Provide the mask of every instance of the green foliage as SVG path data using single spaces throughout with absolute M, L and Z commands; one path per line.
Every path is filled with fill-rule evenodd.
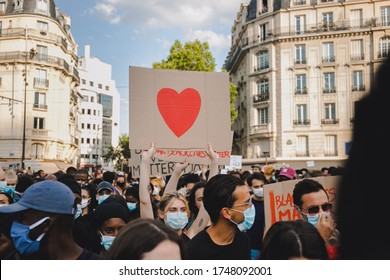
M 198 39 L 193 42 L 187 42 L 183 45 L 179 40 L 176 40 L 170 49 L 170 53 L 166 59 L 159 62 L 153 63 L 153 69 L 167 69 L 186 70 L 195 71 L 214 72 L 216 66 L 214 57 L 209 50 L 209 46 L 207 42 L 201 43 Z M 234 103 L 236 99 L 237 94 L 237 90 L 234 84 L 230 83 L 230 112 L 231 124 L 237 117 L 237 111 L 235 110 Z M 224 68 L 223 71 L 227 71 Z
M 215 71 L 215 60 L 213 56 L 209 50 L 209 46 L 207 42 L 201 43 L 198 39 L 193 42 L 186 42 L 183 47 L 183 44 L 177 39 L 172 46 L 170 50 L 170 54 L 168 55 L 167 59 L 160 62 L 153 63 L 153 69 L 172 69 L 181 70 L 200 71 L 211 72 Z
M 113 161 L 115 164 L 115 169 L 118 170 L 122 170 L 128 172 L 128 160 L 130 157 L 129 141 L 129 137 L 128 135 L 124 133 L 119 138 L 119 142 L 117 147 L 110 146 L 107 153 L 103 157 L 105 161 Z

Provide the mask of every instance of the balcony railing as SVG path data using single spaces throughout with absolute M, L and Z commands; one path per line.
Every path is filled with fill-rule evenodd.
M 298 88 L 295 90 L 295 94 L 298 95 L 306 95 L 307 93 L 307 89 L 306 87 L 304 88 Z
M 332 156 L 338 156 L 338 155 L 337 151 L 326 151 L 325 153 L 324 151 L 324 156 L 329 156 L 327 157 Z
M 32 132 L 32 136 L 43 137 L 47 137 L 48 135 L 48 130 L 38 129 L 33 129 Z
M 329 56 L 327 57 L 323 57 L 322 60 L 323 63 L 331 63 L 335 62 L 335 56 Z
M 307 64 L 307 63 L 306 59 L 295 59 L 294 64 L 298 65 Z
M 310 123 L 310 120 L 306 119 L 307 120 L 295 120 L 293 121 L 293 125 L 310 125 L 311 121 Z
M 383 51 L 379 51 L 378 54 L 378 58 L 387 58 L 389 55 L 390 50 L 381 50 Z
M 332 88 L 323 88 L 323 93 L 336 93 L 336 88 L 334 87 L 330 87 Z
M 364 54 L 359 54 L 355 55 L 351 55 L 351 61 L 360 61 L 364 60 Z
M 254 70 L 256 72 L 269 68 L 269 63 L 265 63 L 265 64 L 260 65 L 256 67 L 255 65 Z
M 322 119 L 321 122 L 321 124 L 337 124 L 339 123 L 339 119 Z
M 306 0 L 296 0 L 294 3 L 295 6 L 304 5 L 306 4 Z
M 352 92 L 363 91 L 365 91 L 365 86 L 363 85 L 359 85 L 357 86 L 352 86 Z
M 47 105 L 45 104 L 33 104 L 33 108 L 36 109 L 48 110 L 47 109 Z
M 34 87 L 43 88 L 48 88 L 49 86 L 49 80 L 47 79 L 38 78 L 34 78 Z
M 256 103 L 267 101 L 269 101 L 269 93 L 264 93 L 260 94 L 257 94 L 253 96 L 253 102 Z

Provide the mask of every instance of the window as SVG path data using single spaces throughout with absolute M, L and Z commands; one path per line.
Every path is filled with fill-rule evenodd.
M 359 28 L 363 26 L 363 13 L 362 9 L 359 9 L 355 10 L 351 10 L 350 24 L 352 28 Z
M 305 15 L 300 15 L 295 17 L 296 33 L 299 34 L 305 33 L 306 29 L 306 22 Z
M 109 91 L 110 87 L 109 86 L 105 86 L 105 90 L 108 91 Z
M 260 41 L 264 41 L 267 40 L 269 35 L 268 36 L 269 30 L 269 25 L 270 24 L 266 23 L 259 26 L 259 39 Z
M 48 23 L 46 22 L 41 21 L 37 21 L 37 29 L 43 31 L 48 31 Z
M 44 147 L 43 145 L 38 143 L 35 143 L 31 145 L 31 157 L 35 159 L 43 159 L 44 153 L 43 154 Z
M 86 84 L 86 80 L 84 79 L 82 79 L 82 84 L 86 85 L 84 84 Z
M 85 109 L 82 109 L 82 114 L 85 114 Z
M 355 61 L 359 60 L 363 60 L 364 59 L 363 46 L 363 40 L 361 39 L 359 40 L 352 40 L 351 43 L 351 60 Z
M 38 45 L 37 44 L 37 49 L 38 59 L 42 61 L 47 61 L 48 52 L 48 48 L 46 46 Z
M 84 102 L 88 102 L 88 96 L 87 95 L 83 95 L 82 99 Z M 83 110 L 84 110 L 84 109 L 83 108 Z
M 99 94 L 98 97 L 99 98 L 98 103 L 101 104 L 102 104 L 103 110 L 103 117 L 107 117 L 108 118 L 112 117 L 113 105 L 113 97 L 108 95 L 103 94 Z
M 81 143 L 84 144 L 84 138 L 81 138 Z
M 101 89 L 102 89 L 102 84 L 98 84 L 98 88 Z
M 334 43 L 332 42 L 325 42 L 327 43 L 323 43 L 323 62 L 335 62 L 334 45 Z
M 87 127 L 88 130 L 89 128 L 90 130 L 91 126 L 88 122 Z
M 85 128 L 85 124 L 83 122 L 81 125 L 82 130 L 83 129 Z
M 333 23 L 333 13 L 331 12 L 326 12 L 328 13 L 323 13 L 323 23 L 329 23 L 327 24 Z
M 87 109 L 87 114 L 90 115 L 91 115 L 91 109 Z
M 96 110 L 94 108 L 93 113 L 93 115 L 97 116 L 96 115 Z
M 89 144 L 90 144 L 90 138 L 86 138 L 86 143 Z
M 44 118 L 34 117 L 34 121 L 33 128 L 36 129 L 42 129 L 40 130 L 44 129 Z
M 296 150 L 297 156 L 308 156 L 309 154 L 308 145 L 308 136 L 298 136 L 297 139 L 297 146 Z
M 94 97 L 92 95 L 90 103 L 91 101 L 93 104 L 94 100 Z
M 5 2 L 0 2 L 0 12 L 5 12 Z
M 296 94 L 298 95 L 303 94 L 307 94 L 306 85 L 306 74 L 300 74 L 296 75 Z
M 335 76 L 334 72 L 329 72 L 331 73 L 324 73 L 324 88 L 323 92 L 326 93 L 334 93 L 336 92 L 335 83 Z
M 381 22 L 382 26 L 390 26 L 390 7 L 381 7 Z
M 94 83 L 95 82 L 91 81 L 89 82 L 90 86 L 94 86 Z
M 305 45 L 296 45 L 295 48 L 295 64 L 306 64 L 306 54 Z
M 34 97 L 34 108 L 45 109 L 47 109 L 46 102 L 46 95 L 45 93 L 35 92 Z
M 390 37 L 384 37 L 380 39 L 379 44 L 379 53 L 378 57 L 380 58 L 384 58 L 387 57 L 390 52 Z
M 258 53 L 256 57 L 257 64 L 257 68 L 256 70 L 258 71 L 262 69 L 265 69 L 269 67 L 269 58 L 268 51 L 262 51 Z
M 47 0 L 37 0 L 37 6 L 38 10 L 45 11 L 49 10 L 48 9 Z
M 34 86 L 43 87 L 47 87 L 49 86 L 49 82 L 47 78 L 47 70 L 43 69 L 36 69 L 35 71 Z
M 262 108 L 258 109 L 258 121 L 257 119 L 258 125 L 264 124 L 268 124 L 268 107 L 264 108 Z
M 363 79 L 363 71 L 353 71 L 353 86 L 352 91 L 364 91 L 365 89 Z
M 336 119 L 336 114 L 335 103 L 326 103 L 325 106 L 325 119 L 327 120 L 331 120 L 335 121 Z
M 336 156 L 338 155 L 337 148 L 337 136 L 335 135 L 329 135 L 325 136 L 325 156 Z
M 254 101 L 257 102 L 264 101 L 269 99 L 269 81 L 266 79 L 262 80 L 261 79 L 258 83 L 257 81 L 257 94 Z
M 296 114 L 297 112 L 297 124 L 306 124 L 307 122 L 307 105 L 305 104 L 300 104 L 295 108 L 297 109 Z

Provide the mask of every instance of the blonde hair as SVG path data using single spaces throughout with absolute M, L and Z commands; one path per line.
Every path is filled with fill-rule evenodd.
M 189 205 L 185 195 L 183 195 L 183 193 L 176 191 L 172 192 L 170 192 L 163 195 L 158 205 L 158 210 L 165 212 L 166 208 L 170 206 L 174 201 L 176 199 L 183 201 L 184 205 L 185 204 L 187 215 L 190 216 L 190 214 Z

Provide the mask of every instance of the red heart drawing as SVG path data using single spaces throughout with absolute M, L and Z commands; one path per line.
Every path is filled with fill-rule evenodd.
M 171 88 L 163 88 L 158 92 L 157 99 L 157 103 L 159 111 L 165 122 L 172 132 L 178 137 L 180 137 L 190 129 L 196 120 L 200 110 L 201 104 L 201 99 L 200 95 L 196 89 L 190 88 L 184 89 L 180 94 L 175 90 Z

